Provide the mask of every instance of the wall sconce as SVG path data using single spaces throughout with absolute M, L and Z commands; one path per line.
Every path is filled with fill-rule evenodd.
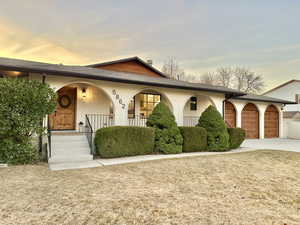
M 82 98 L 85 99 L 87 97 L 86 88 L 82 88 Z

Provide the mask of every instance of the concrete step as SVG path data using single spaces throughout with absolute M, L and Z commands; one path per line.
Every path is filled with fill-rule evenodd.
M 93 160 L 93 156 L 90 154 L 78 154 L 74 155 L 51 155 L 53 156 L 49 159 L 49 163 L 51 164 L 60 163 L 66 163 L 81 162 Z
M 55 149 L 63 149 L 68 150 L 68 149 L 85 148 L 89 148 L 89 143 L 88 145 L 87 139 L 86 141 L 74 142 L 64 142 L 66 143 L 58 142 L 52 142 L 51 145 L 52 143 L 52 148 Z
M 49 164 L 50 171 L 51 170 L 55 171 L 60 170 L 75 169 L 88 168 L 92 168 L 102 166 L 100 163 L 95 160 L 90 160 L 92 161 L 73 162 L 61 163 L 55 163 Z
M 55 136 L 51 136 L 51 140 L 54 141 L 58 141 L 58 142 L 62 141 L 66 142 L 67 141 L 83 141 L 87 140 L 87 137 L 84 135 L 69 135 L 71 136 L 63 135 L 61 136 L 57 135 L 53 135 Z
M 90 151 L 92 150 L 85 148 L 81 148 L 74 150 L 73 148 L 71 151 L 59 150 L 55 149 L 55 151 L 51 152 L 52 154 L 52 156 L 68 156 L 72 157 L 72 155 L 79 155 L 86 154 L 90 154 Z

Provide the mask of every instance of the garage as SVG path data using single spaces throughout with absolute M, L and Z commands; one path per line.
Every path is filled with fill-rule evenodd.
M 231 128 L 235 128 L 236 126 L 236 111 L 234 106 L 231 102 L 227 101 L 225 103 L 225 121 L 227 125 Z
M 250 103 L 249 103 L 243 108 L 242 113 L 242 127 L 246 132 L 246 138 L 259 138 L 259 112 L 257 108 L 254 104 Z
M 278 138 L 279 136 L 279 113 L 277 109 L 274 105 L 269 105 L 266 110 L 265 113 L 264 117 L 265 122 L 264 126 L 265 134 L 265 138 Z

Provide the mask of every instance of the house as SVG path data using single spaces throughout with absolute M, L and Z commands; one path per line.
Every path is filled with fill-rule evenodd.
M 197 83 L 192 83 L 169 79 L 149 62 L 144 61 L 137 57 L 130 58 L 84 66 L 70 66 L 59 64 L 52 64 L 5 58 L 0 58 L 0 68 L 2 76 L 19 76 L 37 80 L 47 83 L 57 91 L 59 97 L 57 108 L 54 114 L 49 117 L 49 129 L 56 130 L 83 131 L 88 126 L 94 131 L 102 127 L 117 125 L 144 126 L 147 118 L 151 113 L 156 104 L 161 101 L 166 103 L 173 113 L 179 126 L 192 126 L 196 125 L 201 114 L 209 105 L 214 105 L 224 117 L 229 127 L 241 127 L 246 130 L 247 138 L 270 138 L 283 137 L 283 119 L 282 107 L 287 104 L 294 104 L 292 99 L 285 100 L 268 96 L 248 95 L 242 92 L 228 88 Z
M 300 80 L 291 80 L 289 81 L 284 83 L 264 93 L 263 95 L 282 99 L 288 101 L 295 101 L 296 104 L 288 105 L 284 107 L 283 116 L 283 137 L 293 138 L 300 139 L 300 133 L 299 135 L 300 125 Z

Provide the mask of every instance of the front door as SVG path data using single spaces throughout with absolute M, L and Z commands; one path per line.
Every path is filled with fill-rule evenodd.
M 50 119 L 51 129 L 54 130 L 71 130 L 75 129 L 76 120 L 75 117 L 76 103 L 77 89 L 72 87 L 64 87 L 57 92 L 58 96 L 58 103 L 56 109 L 56 111 L 49 117 Z

